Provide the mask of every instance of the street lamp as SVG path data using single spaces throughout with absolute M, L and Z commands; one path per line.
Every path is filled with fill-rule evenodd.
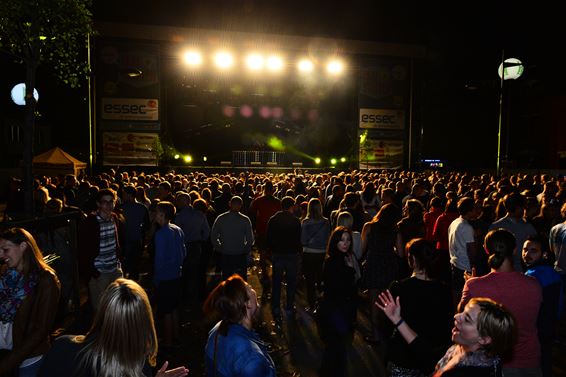
M 502 58 L 502 62 L 499 67 L 498 72 L 500 79 L 500 94 L 499 109 L 498 130 L 497 165 L 497 174 L 501 173 L 500 172 L 501 156 L 501 139 L 502 121 L 503 103 L 504 81 L 510 79 L 515 79 L 519 78 L 522 74 L 524 70 L 522 63 L 519 59 L 513 58 L 504 59 L 504 53 L 503 51 Z M 509 130 L 506 131 L 509 133 Z

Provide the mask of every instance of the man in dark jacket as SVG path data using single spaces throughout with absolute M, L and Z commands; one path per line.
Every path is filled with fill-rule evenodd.
M 291 197 L 284 197 L 281 202 L 282 209 L 269 219 L 267 226 L 267 243 L 272 252 L 272 296 L 271 305 L 274 318 L 279 319 L 281 314 L 280 309 L 280 302 L 281 284 L 284 271 L 285 272 L 287 284 L 287 301 L 285 309 L 288 315 L 292 315 L 294 310 L 294 298 L 296 289 L 299 259 L 299 255 L 302 249 L 301 238 L 301 225 L 299 219 L 293 215 L 295 204 L 295 200 Z

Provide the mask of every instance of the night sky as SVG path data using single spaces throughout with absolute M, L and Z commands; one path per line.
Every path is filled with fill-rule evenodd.
M 519 57 L 525 64 L 524 77 L 508 86 L 512 127 L 510 135 L 510 156 L 518 167 L 541 168 L 557 163 L 554 156 L 546 155 L 544 143 L 547 138 L 560 136 L 564 117 L 561 113 L 566 90 L 566 80 L 560 73 L 566 52 L 566 34 L 561 20 L 564 10 L 560 5 L 529 4 L 529 9 L 517 1 L 479 2 L 430 2 L 413 0 L 328 2 L 314 1 L 258 1 L 246 0 L 224 1 L 94 1 L 94 20 L 266 33 L 418 44 L 427 47 L 427 56 L 420 64 L 421 83 L 417 89 L 416 127 L 422 128 L 423 136 L 418 140 L 416 153 L 423 158 L 439 158 L 449 160 L 454 167 L 493 168 L 495 163 L 499 90 L 497 70 L 504 49 L 506 57 Z M 48 69 L 41 67 L 38 76 L 38 89 L 44 93 L 39 102 L 40 121 L 52 126 L 57 136 L 57 144 L 85 160 L 87 146 L 86 113 L 85 89 L 68 89 L 51 77 Z M 3 78 L 0 99 L 0 116 L 18 118 L 22 112 L 11 103 L 6 88 L 24 80 L 23 69 L 2 59 Z M 556 145 L 559 150 L 566 150 L 566 145 Z

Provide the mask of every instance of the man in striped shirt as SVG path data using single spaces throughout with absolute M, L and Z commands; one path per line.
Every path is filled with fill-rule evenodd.
M 120 223 L 116 215 L 113 211 L 116 200 L 116 193 L 110 189 L 102 189 L 96 195 L 97 210 L 87 216 L 80 226 L 79 231 L 79 273 L 83 282 L 88 284 L 91 305 L 97 310 L 100 296 L 107 286 L 116 279 L 122 277 L 122 271 L 120 261 L 120 247 L 118 227 Z

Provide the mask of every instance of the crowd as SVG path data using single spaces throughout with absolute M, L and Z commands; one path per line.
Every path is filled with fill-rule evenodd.
M 68 222 L 55 222 L 45 229 L 8 228 L 0 236 L 0 375 L 39 376 L 152 376 L 183 376 L 189 372 L 184 366 L 167 371 L 167 362 L 158 370 L 154 369 L 157 350 L 173 349 L 179 342 L 179 310 L 185 306 L 202 309 L 208 317 L 218 319 L 204 346 L 207 376 L 276 376 L 276 365 L 254 328 L 259 297 L 246 280 L 253 252 L 258 252 L 262 302 L 268 302 L 276 324 L 296 316 L 296 292 L 304 289 L 307 305 L 302 309 L 315 319 L 323 346 L 320 376 L 348 376 L 348 353 L 355 331 L 360 331 L 356 314 L 364 308 L 370 312 L 371 326 L 364 339 L 383 355 L 390 376 L 551 376 L 556 325 L 563 311 L 566 278 L 566 180 L 558 176 L 519 174 L 500 178 L 484 174 L 394 171 L 323 173 L 295 173 L 155 174 L 111 171 L 95 176 L 37 177 L 34 198 L 38 217 L 74 212 L 79 214 L 77 238 L 73 241 Z M 74 266 L 96 314 L 86 335 L 65 335 L 50 342 L 57 314 L 72 298 Z M 21 193 L 16 180 L 11 180 L 5 217 L 22 209 Z M 207 271 L 212 269 L 222 277 L 220 285 L 207 293 Z M 150 273 L 152 284 L 149 297 L 138 283 L 141 273 Z M 59 258 L 50 265 L 44 261 L 45 250 L 56 250 Z M 149 256 L 149 271 L 141 262 L 144 255 Z M 284 303 L 281 290 L 284 280 L 287 288 Z

